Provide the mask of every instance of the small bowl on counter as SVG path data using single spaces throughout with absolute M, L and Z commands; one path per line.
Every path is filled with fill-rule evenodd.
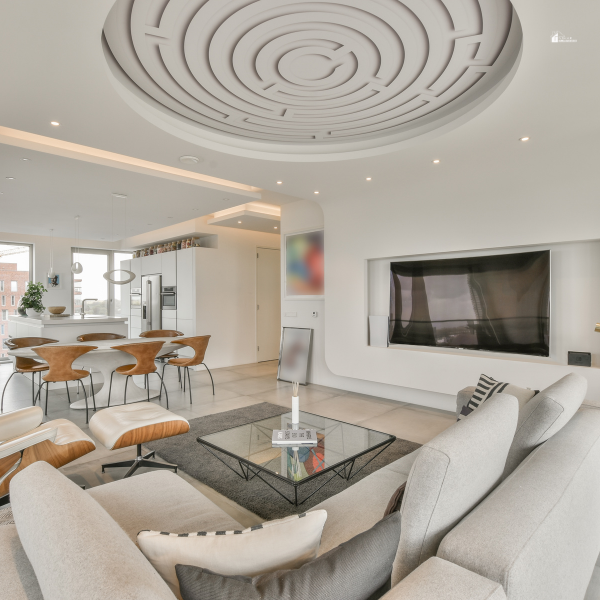
M 59 315 L 63 313 L 66 309 L 66 307 L 64 306 L 50 306 L 52 307 L 48 307 L 48 312 L 51 314 L 55 315 Z

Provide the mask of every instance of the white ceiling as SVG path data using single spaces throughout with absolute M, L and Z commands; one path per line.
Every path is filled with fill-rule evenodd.
M 403 206 L 408 225 L 414 208 L 426 199 L 429 218 L 443 221 L 447 212 L 478 211 L 486 225 L 493 222 L 498 210 L 510 208 L 516 214 L 553 214 L 568 203 L 575 219 L 579 207 L 599 204 L 598 187 L 600 79 L 598 74 L 600 2 L 553 0 L 513 0 L 523 31 L 523 52 L 514 76 L 498 86 L 502 92 L 484 101 L 476 115 L 458 115 L 451 128 L 441 128 L 411 140 L 403 149 L 386 154 L 347 161 L 313 162 L 263 160 L 219 152 L 166 132 L 132 109 L 114 88 L 102 48 L 102 30 L 114 0 L 53 0 L 24 0 L 2 3 L 0 10 L 0 125 L 254 186 L 261 189 L 263 202 L 282 203 L 296 197 L 316 200 L 325 206 L 338 205 L 361 215 L 368 234 L 370 214 L 384 209 L 391 197 Z M 44 177 L 34 177 L 28 190 L 9 203 L 6 193 L 0 197 L 1 230 L 36 232 L 50 227 L 49 221 L 68 222 L 79 209 L 90 197 L 90 220 L 106 223 L 102 232 L 110 234 L 108 207 L 101 200 L 112 190 L 126 193 L 152 197 L 156 186 L 155 212 L 176 208 L 184 213 L 199 191 L 171 181 L 157 183 L 156 178 L 119 172 L 115 181 L 105 168 L 50 156 Z M 18 160 L 22 153 L 3 149 L 0 166 L 3 178 L 13 165 L 5 161 Z M 191 169 L 178 162 L 181 155 L 197 155 L 202 161 Z M 553 31 L 578 39 L 576 43 L 551 43 Z M 501 203 L 498 198 L 510 199 L 516 188 L 520 191 L 518 205 Z M 140 226 L 151 221 L 143 210 L 134 217 Z M 532 137 L 525 145 L 517 140 L 525 134 Z M 406 0 L 405 5 L 417 6 L 421 0 Z M 46 164 L 39 157 L 30 166 Z M 52 119 L 61 122 L 59 127 L 50 126 Z M 3 191 L 8 183 L 20 183 L 0 180 Z M 432 159 L 441 158 L 441 163 L 433 166 Z M 77 185 L 66 194 L 72 180 Z
M 379 154 L 381 146 L 393 151 L 396 142 L 413 137 L 453 119 L 455 111 L 474 104 L 502 80 L 514 65 L 521 46 L 521 29 L 509 0 L 423 0 L 403 3 L 396 0 L 346 0 L 303 2 L 276 0 L 249 3 L 245 0 L 170 0 L 152 3 L 145 0 L 117 0 L 106 21 L 103 42 L 107 60 L 118 90 L 135 110 L 175 135 L 184 135 L 202 145 L 243 155 L 277 159 L 279 154 L 314 160 L 351 157 L 351 151 L 370 149 Z

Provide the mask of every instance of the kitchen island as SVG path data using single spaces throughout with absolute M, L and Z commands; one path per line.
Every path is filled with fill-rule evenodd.
M 54 339 L 60 342 L 77 342 L 77 336 L 87 333 L 112 333 L 127 336 L 128 332 L 127 317 L 116 317 L 96 315 L 75 315 L 67 317 L 56 317 L 48 315 L 42 315 L 38 317 L 34 317 L 15 315 L 11 315 L 7 318 L 9 322 L 8 330 L 9 336 L 14 338 L 21 337 L 42 337 Z

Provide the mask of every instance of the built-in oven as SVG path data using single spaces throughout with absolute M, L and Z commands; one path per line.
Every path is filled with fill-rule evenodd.
M 176 286 L 163 286 L 161 293 L 161 306 L 162 310 L 177 310 L 177 303 Z
M 130 293 L 130 309 L 141 309 L 142 305 L 142 292 L 141 288 L 131 288 Z

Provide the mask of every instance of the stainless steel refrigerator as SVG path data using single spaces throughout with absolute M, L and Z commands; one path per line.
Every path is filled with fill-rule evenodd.
M 162 328 L 161 293 L 161 289 L 162 279 L 161 275 L 146 275 L 142 277 L 142 331 L 148 331 Z

